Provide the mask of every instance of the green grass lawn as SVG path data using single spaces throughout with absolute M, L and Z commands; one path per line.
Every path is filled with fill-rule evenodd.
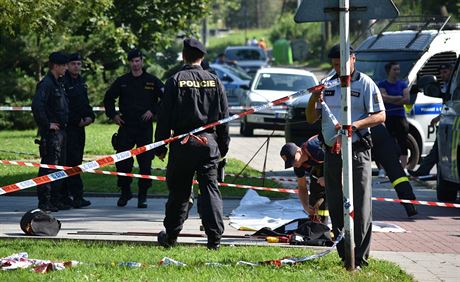
M 0 141 L 2 145 L 0 152 L 0 159 L 13 160 L 27 160 L 39 162 L 38 151 L 38 147 L 33 141 L 36 137 L 36 130 L 26 130 L 24 131 L 4 131 L 0 132 Z M 84 156 L 84 160 L 92 160 L 105 155 L 113 154 L 114 151 L 110 143 L 112 134 L 117 130 L 117 126 L 110 124 L 93 124 L 86 129 L 87 139 Z M 84 173 L 83 178 L 86 192 L 119 193 L 116 183 L 116 176 Z M 2 186 L 26 180 L 37 176 L 38 168 L 13 166 L 0 164 L 0 186 Z M 264 186 L 262 180 L 241 177 L 235 181 L 235 183 L 255 186 L 276 187 L 281 187 L 278 183 L 270 180 L 266 180 Z M 226 173 L 238 174 L 244 166 L 244 163 L 235 159 L 231 159 L 227 162 Z M 154 195 L 167 195 L 167 189 L 165 183 L 161 181 L 153 181 L 153 187 L 149 190 L 149 194 Z M 241 197 L 246 191 L 246 189 L 222 187 L 221 192 L 224 197 Z M 281 193 L 263 191 L 260 195 L 277 198 L 284 198 L 288 195 Z M 162 162 L 158 158 L 154 158 L 153 168 L 166 168 L 167 161 Z M 256 176 L 261 176 L 260 172 L 248 167 L 245 171 L 245 175 Z M 115 171 L 114 165 L 101 168 L 101 170 L 110 170 Z M 164 176 L 164 172 L 160 171 L 154 170 L 152 174 Z M 233 177 L 227 177 L 225 182 L 233 183 Z M 135 178 L 132 188 L 138 187 Z M 36 188 L 31 188 L 26 191 L 31 191 Z M 138 173 L 137 168 L 132 171 Z M 5 149 L 12 152 L 4 152 Z
M 374 260 L 370 259 L 370 265 L 358 272 L 348 272 L 342 266 L 340 260 L 335 252 L 321 258 L 298 265 L 278 267 L 272 266 L 262 266 L 252 267 L 235 265 L 239 260 L 256 262 L 287 257 L 301 257 L 312 254 L 312 251 L 300 248 L 264 247 L 249 246 L 245 247 L 224 246 L 218 251 L 209 251 L 203 246 L 180 246 L 167 250 L 158 246 L 123 243 L 71 241 L 16 239 L 0 240 L 0 257 L 4 257 L 18 252 L 25 251 L 29 253 L 29 258 L 59 261 L 77 260 L 89 264 L 77 266 L 71 269 L 43 274 L 39 274 L 26 270 L 0 271 L 0 281 L 412 281 L 411 277 L 394 264 L 389 262 Z M 164 256 L 189 264 L 185 267 L 173 266 L 158 266 L 158 263 Z M 140 268 L 130 268 L 117 266 L 119 262 L 131 262 L 139 262 L 145 265 Z M 218 267 L 205 266 L 205 262 L 218 262 L 230 265 Z

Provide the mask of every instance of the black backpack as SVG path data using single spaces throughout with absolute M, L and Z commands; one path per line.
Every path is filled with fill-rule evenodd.
M 61 226 L 61 222 L 49 214 L 46 213 L 40 209 L 34 209 L 25 213 L 21 219 L 20 226 L 24 233 L 28 235 L 35 236 L 56 236 L 60 230 Z

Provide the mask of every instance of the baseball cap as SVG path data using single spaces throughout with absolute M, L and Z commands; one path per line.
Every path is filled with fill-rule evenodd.
M 340 58 L 340 44 L 337 44 L 332 47 L 331 48 L 328 53 L 328 58 L 331 59 L 336 58 Z M 354 50 L 352 46 L 350 44 L 350 54 L 353 54 L 354 52 Z
M 286 169 L 292 167 L 295 161 L 295 156 L 297 151 L 299 147 L 296 144 L 292 143 L 286 143 L 282 148 L 280 152 L 280 156 L 282 157 L 285 162 L 285 167 Z
M 441 70 L 448 69 L 452 69 L 452 65 L 447 63 L 443 63 L 439 65 L 438 69 Z
M 142 59 L 143 55 L 140 49 L 136 48 L 133 49 L 128 52 L 127 58 L 129 62 L 130 61 L 135 58 L 137 57 L 141 57 Z

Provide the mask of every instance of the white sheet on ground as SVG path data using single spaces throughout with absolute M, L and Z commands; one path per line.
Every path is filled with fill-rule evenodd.
M 292 220 L 300 218 L 305 218 L 309 216 L 303 211 L 301 203 L 297 198 L 293 199 L 272 201 L 266 197 L 259 196 L 257 192 L 253 190 L 248 190 L 243 198 L 241 199 L 240 204 L 230 215 L 230 226 L 236 229 L 245 229 L 258 230 L 264 227 L 269 227 L 274 229 Z M 378 221 L 373 221 L 373 231 L 376 232 L 407 232 L 397 225 Z

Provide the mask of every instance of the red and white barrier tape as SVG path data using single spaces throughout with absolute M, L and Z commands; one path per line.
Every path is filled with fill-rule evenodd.
M 221 125 L 259 111 L 281 104 L 295 97 L 297 97 L 318 89 L 324 89 L 324 85 L 318 85 L 308 89 L 300 91 L 265 104 L 256 107 L 252 107 L 248 110 L 244 112 L 230 116 L 229 117 L 203 126 L 186 133 L 140 147 L 127 151 L 122 152 L 112 155 L 61 171 L 56 172 L 13 184 L 8 185 L 0 188 L 0 195 L 16 191 L 21 190 L 59 180 L 90 170 L 109 165 L 132 157 L 183 138 L 190 135 L 198 133 L 216 126 Z
M 140 174 L 117 172 L 112 171 L 96 170 L 88 170 L 84 172 L 99 174 L 121 176 L 148 179 L 163 181 L 166 181 L 166 177 L 160 176 L 144 175 Z M 291 193 L 293 194 L 298 193 L 296 189 L 277 188 L 265 187 L 254 186 L 238 184 L 223 183 L 219 183 L 218 182 L 219 186 L 228 187 L 268 191 L 287 193 Z M 4 160 L 0 160 L 0 164 L 12 165 L 16 165 L 30 167 L 39 167 L 60 170 L 71 169 L 72 167 L 56 165 L 43 164 L 32 162 L 14 161 Z M 193 180 L 192 184 L 198 184 L 199 181 Z
M 435 206 L 442 207 L 456 208 L 460 208 L 460 204 L 452 203 L 436 202 L 430 201 L 410 200 L 396 199 L 386 198 L 376 197 L 372 197 L 372 200 L 377 201 L 395 202 L 402 203 L 407 203 L 419 205 Z
M 0 111 L 32 111 L 31 106 L 0 106 Z M 230 111 L 234 111 L 232 112 L 239 111 L 244 111 L 250 109 L 250 108 L 242 106 L 229 106 L 228 109 Z M 281 106 L 275 106 L 271 108 L 274 110 L 283 110 L 287 109 L 287 105 L 279 105 Z M 96 112 L 102 112 L 106 111 L 104 107 L 92 107 L 92 110 Z M 118 109 L 120 108 L 116 107 L 116 111 L 120 110 Z
M 419 205 L 436 206 L 441 207 L 456 208 L 460 208 L 460 204 L 452 203 L 448 203 L 428 201 L 410 200 L 396 199 L 376 197 L 372 197 L 372 200 L 377 201 L 395 202 L 402 203 L 409 203 Z M 269 191 L 294 194 L 299 193 L 297 189 L 276 188 L 255 186 L 237 184 L 223 183 L 219 183 L 219 186 L 228 187 L 247 189 L 251 189 L 265 191 Z M 98 170 L 88 170 L 84 172 L 92 173 L 110 175 L 126 176 L 128 177 L 143 178 L 162 181 L 166 181 L 166 177 L 158 176 L 147 175 L 128 173 Z M 53 169 L 68 169 L 72 167 L 53 165 L 42 164 L 30 162 L 14 161 L 4 160 L 0 160 L 0 164 L 15 165 L 31 167 L 41 167 Z M 198 184 L 197 180 L 193 180 L 193 184 Z

